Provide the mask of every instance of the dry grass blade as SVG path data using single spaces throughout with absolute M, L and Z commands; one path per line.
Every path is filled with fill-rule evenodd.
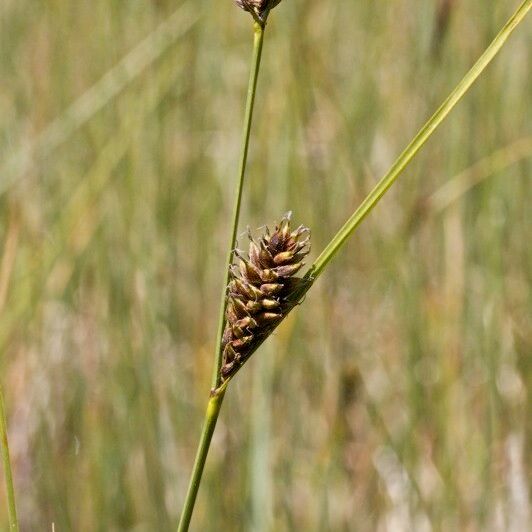
M 439 213 L 447 208 L 473 188 L 482 182 L 490 176 L 498 173 L 512 165 L 531 156 L 532 154 L 532 137 L 525 137 L 514 142 L 509 145 L 499 149 L 480 160 L 473 165 L 449 180 L 444 184 L 428 198 L 423 206 L 423 209 L 435 214 Z

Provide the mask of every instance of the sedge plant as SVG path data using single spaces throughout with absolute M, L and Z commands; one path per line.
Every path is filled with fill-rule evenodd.
M 282 320 L 299 302 L 360 224 L 365 219 L 423 146 L 501 49 L 516 27 L 522 22 L 532 6 L 532 0 L 523 1 L 477 61 L 420 130 L 360 205 L 330 241 L 302 278 L 295 277 L 309 248 L 309 230 L 302 226 L 295 229 L 290 228 L 290 214 L 284 216 L 271 233 L 268 228 L 256 241 L 250 233 L 250 247 L 247 256 L 234 249 L 239 222 L 254 103 L 266 24 L 270 11 L 281 0 L 236 0 L 237 4 L 252 15 L 254 32 L 253 50 L 246 104 L 239 170 L 232 219 L 232 229 L 228 250 L 225 278 L 221 301 L 214 357 L 212 384 L 200 440 L 178 528 L 180 532 L 188 530 L 212 437 L 228 385 L 242 366 Z M 232 264 L 236 254 L 239 266 Z

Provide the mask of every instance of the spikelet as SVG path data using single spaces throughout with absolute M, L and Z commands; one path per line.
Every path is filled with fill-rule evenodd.
M 241 8 L 255 15 L 261 21 L 265 22 L 264 17 L 268 12 L 279 4 L 281 0 L 235 0 L 236 4 Z
M 238 265 L 230 265 L 230 280 L 227 291 L 226 325 L 222 340 L 223 357 L 221 371 L 222 381 L 232 376 L 249 357 L 260 343 L 267 337 L 296 303 L 292 297 L 302 285 L 304 279 L 294 276 L 304 264 L 302 260 L 310 250 L 310 230 L 306 227 L 300 226 L 293 231 L 289 230 L 291 213 L 287 213 L 275 227 L 273 233 L 266 227 L 261 237 L 256 242 L 248 230 L 250 244 L 247 258 L 239 251 L 234 252 L 238 259 Z

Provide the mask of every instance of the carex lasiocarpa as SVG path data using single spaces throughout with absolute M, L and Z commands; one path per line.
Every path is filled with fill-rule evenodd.
M 292 231 L 290 225 L 291 213 L 287 213 L 276 226 L 272 233 L 267 226 L 256 241 L 248 229 L 249 249 L 247 256 L 243 252 L 236 250 L 237 263 L 230 266 L 230 280 L 227 291 L 226 327 L 223 333 L 222 343 L 223 357 L 221 371 L 222 381 L 231 377 L 249 357 L 261 342 L 266 338 L 298 301 L 296 297 L 305 281 L 295 275 L 303 266 L 303 260 L 310 250 L 310 229 L 301 225 Z

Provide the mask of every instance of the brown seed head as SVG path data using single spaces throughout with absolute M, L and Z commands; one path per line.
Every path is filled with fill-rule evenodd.
M 223 361 L 220 377 L 225 380 L 232 376 L 249 357 L 260 343 L 268 336 L 295 304 L 292 297 L 301 285 L 303 279 L 293 276 L 304 266 L 302 261 L 310 249 L 310 230 L 302 225 L 292 232 L 290 222 L 291 213 L 287 213 L 271 233 L 267 227 L 261 237 L 254 241 L 252 234 L 248 232 L 250 242 L 248 256 L 244 256 L 242 252 L 235 252 L 239 266 L 231 265 L 227 297 L 226 326 L 222 337 Z
M 281 0 L 235 0 L 236 4 L 241 8 L 251 13 L 256 17 L 262 22 L 264 22 L 270 10 L 277 6 Z

